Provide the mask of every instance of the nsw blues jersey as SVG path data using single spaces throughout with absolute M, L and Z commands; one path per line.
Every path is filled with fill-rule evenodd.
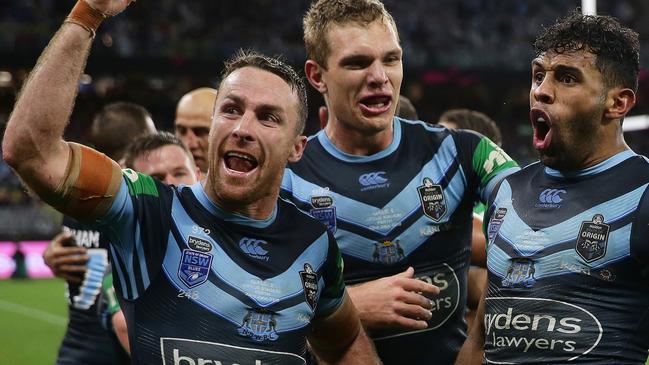
M 487 215 L 489 286 L 485 304 L 485 357 L 488 363 L 535 364 L 644 364 L 649 346 L 649 186 L 649 160 L 630 151 L 625 151 L 595 166 L 577 172 L 563 173 L 536 163 L 505 179 L 495 194 Z
M 466 335 L 466 325 L 464 321 L 467 271 L 469 267 L 472 211 L 475 200 L 485 201 L 499 177 L 519 168 L 504 152 L 486 138 L 471 132 L 450 130 L 436 126 L 394 118 L 394 141 L 383 151 L 371 156 L 356 156 L 347 154 L 334 147 L 323 130 L 310 139 L 300 162 L 287 165 L 282 184 L 282 195 L 327 225 L 336 238 L 345 262 L 345 279 L 347 283 L 360 283 L 395 274 L 413 265 L 417 277 L 441 288 L 440 296 L 432 297 L 433 315 L 427 330 L 405 333 L 392 330 L 372 333 L 380 357 L 386 364 L 423 363 L 452 364 Z
M 205 363 L 242 364 L 304 364 L 307 335 L 312 319 L 332 314 L 342 302 L 345 287 L 342 278 L 342 260 L 332 235 L 317 221 L 297 209 L 293 204 L 279 200 L 271 217 L 260 221 L 226 213 L 211 202 L 200 184 L 178 188 L 167 186 L 147 176 L 125 169 L 123 182 L 113 206 L 99 223 L 110 238 L 115 290 L 120 294 L 122 309 L 127 320 L 133 361 L 138 364 L 201 364 Z
M 67 329 L 60 348 L 56 364 L 61 365 L 73 364 L 102 365 L 127 364 L 131 361 L 112 333 L 108 331 L 102 326 L 97 306 L 102 287 L 102 282 L 104 273 L 109 264 L 107 251 L 108 245 L 105 235 L 92 228 L 66 216 L 63 222 L 63 230 L 71 233 L 77 246 L 86 248 L 89 259 L 86 265 L 87 269 L 82 278 L 82 284 L 74 284 L 66 283 L 66 295 L 68 299 L 69 319 Z

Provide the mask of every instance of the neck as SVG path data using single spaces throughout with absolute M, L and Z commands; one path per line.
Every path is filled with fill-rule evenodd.
M 268 195 L 258 198 L 253 201 L 248 201 L 248 196 L 243 196 L 240 198 L 231 198 L 225 197 L 218 193 L 208 177 L 203 182 L 204 189 L 208 197 L 218 208 L 227 213 L 234 214 L 256 220 L 264 220 L 269 218 L 272 214 L 275 208 L 279 195 L 279 189 Z
M 363 156 L 369 156 L 380 152 L 384 150 L 392 143 L 394 135 L 394 131 L 392 123 L 386 129 L 375 131 L 363 130 L 349 126 L 351 125 L 335 120 L 330 120 L 325 128 L 325 132 L 330 141 L 334 145 L 340 150 L 350 155 Z

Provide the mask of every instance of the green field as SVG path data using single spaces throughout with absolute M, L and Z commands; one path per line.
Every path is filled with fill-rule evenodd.
M 63 281 L 56 279 L 46 280 L 0 280 L 0 345 L 0 365 L 46 365 L 53 364 L 67 323 L 67 312 Z M 649 365 L 649 359 L 646 364 Z
M 53 364 L 67 323 L 67 313 L 66 300 L 64 296 L 64 282 L 55 278 L 46 280 L 0 280 L 0 345 L 0 365 L 44 365 Z

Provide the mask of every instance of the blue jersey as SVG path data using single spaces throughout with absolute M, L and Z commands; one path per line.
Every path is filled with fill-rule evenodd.
M 66 295 L 68 299 L 69 320 L 56 362 L 57 365 L 75 365 L 79 364 L 94 365 L 103 365 L 126 364 L 130 363 L 130 359 L 113 334 L 102 326 L 97 307 L 101 291 L 103 275 L 109 264 L 107 251 L 108 245 L 105 235 L 69 217 L 64 217 L 63 230 L 73 235 L 75 245 L 86 248 L 89 259 L 86 265 L 87 269 L 83 275 L 81 284 L 72 284 L 66 283 Z
M 649 160 L 626 150 L 597 165 L 581 171 L 562 173 L 536 163 L 505 179 L 495 195 L 488 211 L 488 260 L 489 282 L 485 311 L 485 357 L 489 363 L 562 364 L 644 364 L 649 346 L 649 223 Z
M 254 220 L 224 212 L 211 202 L 200 184 L 181 188 L 169 187 L 147 176 L 124 169 L 124 178 L 115 202 L 99 223 L 110 239 L 115 288 L 120 297 L 122 309 L 127 320 L 132 359 L 135 364 L 212 364 L 305 364 L 306 335 L 312 320 L 333 313 L 342 302 L 344 288 L 340 255 L 334 239 L 320 223 L 297 209 L 293 204 L 279 200 L 271 217 L 265 220 Z
M 394 141 L 383 151 L 371 156 L 353 156 L 338 150 L 322 131 L 309 140 L 301 161 L 287 165 L 282 184 L 282 195 L 295 203 L 298 207 L 319 219 L 334 233 L 345 262 L 345 279 L 347 283 L 361 283 L 401 272 L 413 265 L 417 277 L 441 288 L 441 294 L 431 298 L 433 305 L 432 318 L 427 329 L 415 332 L 387 331 L 373 331 L 372 335 L 381 358 L 385 364 L 426 363 L 452 364 L 466 336 L 466 325 L 464 319 L 466 296 L 466 278 L 470 260 L 472 209 L 476 200 L 484 200 L 501 176 L 517 168 L 515 163 L 493 143 L 476 133 L 450 130 L 420 122 L 412 122 L 394 118 Z

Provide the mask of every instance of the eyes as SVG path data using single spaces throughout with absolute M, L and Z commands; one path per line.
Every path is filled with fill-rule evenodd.
M 272 126 L 282 123 L 282 119 L 278 110 L 266 110 L 266 108 L 262 108 L 261 110 L 255 111 L 256 117 L 261 123 L 265 125 Z M 226 103 L 221 107 L 221 112 L 224 117 L 230 119 L 236 119 L 243 115 L 244 111 L 242 107 L 235 103 Z
M 343 68 L 351 70 L 360 70 L 365 69 L 371 66 L 375 59 L 371 57 L 361 56 L 351 56 L 353 57 L 348 57 L 341 60 L 340 64 Z M 384 57 L 381 61 L 384 65 L 388 66 L 392 66 L 397 65 L 401 62 L 401 54 L 395 53 L 390 53 Z
M 573 75 L 569 73 L 556 73 L 555 76 L 557 81 L 562 84 L 567 85 L 572 85 L 577 83 L 578 79 Z M 533 72 L 533 83 L 538 86 L 542 83 L 546 76 L 546 74 L 542 72 Z

